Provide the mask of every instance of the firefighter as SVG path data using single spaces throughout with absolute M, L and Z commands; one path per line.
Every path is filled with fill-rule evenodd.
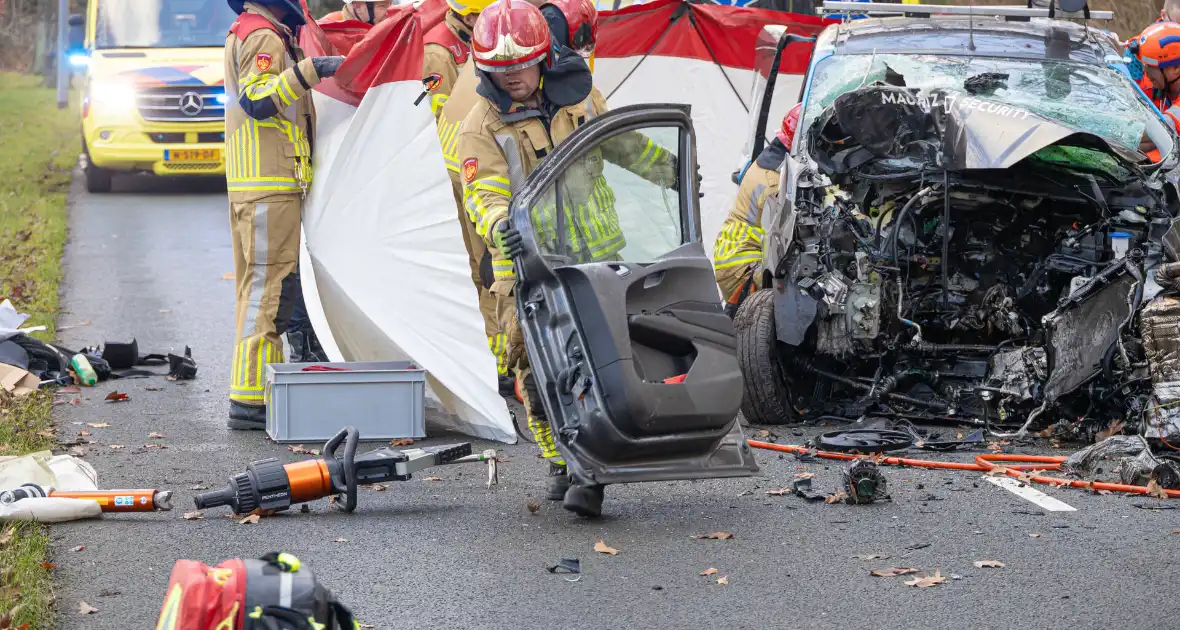
M 448 10 L 444 20 L 425 34 L 423 82 L 434 117 L 450 179 L 465 248 L 468 253 L 470 276 L 476 290 L 489 348 L 496 358 L 499 391 L 502 396 L 509 397 L 513 395 L 513 382 L 508 369 L 506 344 L 497 319 L 495 298 L 490 291 L 491 279 L 490 258 L 486 246 L 467 217 L 462 200 L 462 190 L 456 154 L 457 135 L 462 119 L 448 120 L 443 111 L 462 68 L 470 57 L 471 30 L 481 11 L 493 0 L 448 0 Z
M 584 487 L 573 493 L 564 461 L 558 451 L 528 363 L 513 300 L 515 281 L 512 257 L 520 254 L 521 236 L 509 223 L 508 211 L 511 198 L 539 162 L 584 122 L 606 111 L 605 101 L 594 88 L 586 61 L 566 48 L 554 53 L 549 28 L 541 11 L 525 0 L 501 0 L 485 9 L 473 29 L 472 46 L 480 97 L 461 125 L 457 146 L 467 214 L 490 249 L 497 311 L 508 342 L 508 360 L 518 373 L 529 427 L 549 464 L 550 482 L 547 493 L 548 500 L 565 500 L 564 507 L 587 517 L 601 514 L 602 486 Z M 591 150 L 577 166 L 571 166 L 562 182 L 567 193 L 560 210 L 551 205 L 533 208 L 534 228 L 540 241 L 561 240 L 562 252 L 576 263 L 617 259 L 626 242 L 613 204 L 614 196 L 602 174 L 603 158 L 667 188 L 676 189 L 676 157 L 638 132 L 619 135 Z M 556 234 L 556 215 L 560 211 L 566 227 L 563 234 Z
M 392 0 L 344 0 L 344 6 L 342 10 L 329 13 L 318 20 L 320 24 L 351 20 L 360 21 L 372 25 L 379 23 L 386 18 L 386 13 L 392 4 Z
M 762 261 L 762 216 L 767 199 L 779 192 L 780 170 L 784 164 L 797 128 L 801 105 L 797 103 L 784 118 L 781 129 L 776 133 L 776 137 L 759 155 L 742 176 L 738 192 L 732 210 L 723 224 L 714 245 L 714 266 L 716 279 L 725 301 L 726 312 L 733 316 L 744 299 L 762 287 L 757 273 Z
M 226 106 L 226 175 L 237 286 L 236 339 L 231 372 L 229 427 L 236 429 L 265 429 L 264 365 L 283 361 L 281 334 L 285 333 L 298 295 L 297 266 L 299 246 L 301 205 L 312 179 L 312 148 L 315 112 L 309 92 L 322 79 L 333 76 L 344 57 L 306 58 L 296 43 L 296 31 L 306 22 L 298 0 L 228 0 L 231 7 L 240 14 L 227 35 L 225 61 L 226 93 L 232 95 Z

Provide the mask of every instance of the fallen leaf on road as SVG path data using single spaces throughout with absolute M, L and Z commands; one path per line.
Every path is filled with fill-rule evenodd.
M 914 568 L 894 567 L 893 568 L 873 570 L 870 571 L 870 574 L 877 577 L 893 577 L 915 573 L 919 570 Z
M 832 504 L 845 501 L 848 496 L 845 492 L 841 491 L 837 491 L 837 492 L 829 496 L 825 499 L 825 503 Z
M 377 491 L 385 491 L 389 487 L 385 484 L 377 483 L 371 484 L 362 484 L 360 487 Z
M 973 565 L 977 568 L 1002 568 L 1006 566 L 1004 563 L 994 560 L 981 560 L 973 562 Z
M 86 423 L 91 428 L 108 428 L 111 426 L 109 423 L 102 422 L 98 423 Z
M 68 403 L 72 406 L 76 406 L 81 404 L 81 399 L 78 397 L 73 397 Z
M 316 456 L 320 455 L 320 450 L 307 448 L 300 444 L 301 445 L 291 445 L 287 447 L 289 451 L 298 454 L 316 455 Z
M 702 571 L 697 575 L 704 576 L 709 576 L 718 573 L 718 569 L 714 568 L 709 568 Z
M 1168 499 L 1169 497 L 1168 493 L 1163 489 L 1155 479 L 1150 479 L 1147 485 L 1147 490 L 1146 494 L 1149 496 L 1160 499 Z
M 160 443 L 147 443 L 142 446 L 146 449 L 168 449 L 167 445 Z
M 71 551 L 75 552 L 79 552 L 84 551 L 86 547 L 84 545 L 80 545 L 71 549 Z
M 442 478 L 437 476 L 429 476 L 423 478 L 423 481 L 429 482 L 433 482 L 442 481 Z
M 773 435 L 769 430 L 762 429 L 755 432 L 755 435 L 762 438 L 769 437 Z
M 800 472 L 802 473 L 797 473 L 793 476 L 797 479 L 810 479 L 814 477 L 814 474 L 809 472 Z
M 350 542 L 346 539 L 341 537 L 342 538 L 336 538 L 332 540 L 332 542 L 337 543 L 343 543 Z
M 15 527 L 8 527 L 0 536 L 0 548 L 6 546 L 11 540 L 15 534 Z
M 222 280 L 231 280 L 229 281 L 235 280 L 236 276 L 235 272 L 227 272 L 222 275 Z
M 93 614 L 99 612 L 99 609 L 95 608 L 84 601 L 79 601 L 78 610 L 78 614 L 82 615 L 86 615 Z
M 85 437 L 85 436 L 89 436 L 90 434 L 89 430 L 84 428 L 80 431 L 79 431 L 77 435 Z
M 390 441 L 390 446 L 397 447 L 408 446 L 413 444 L 415 441 L 411 438 L 397 438 Z
M 57 332 L 69 330 L 75 328 L 83 327 L 91 325 L 91 321 L 85 321 L 74 324 L 61 326 L 56 327 Z
M 75 446 L 68 449 L 68 454 L 73 457 L 80 458 L 84 458 L 88 454 L 88 450 L 86 448 L 79 446 Z
M 182 515 L 185 520 L 200 520 L 204 519 L 204 515 L 202 511 L 198 510 L 197 511 L 187 512 Z
M 905 581 L 905 585 L 919 588 L 929 588 L 947 582 L 947 578 L 941 576 L 940 571 L 936 570 L 933 576 L 920 577 L 916 577 L 912 580 Z
M 1038 533 L 1030 533 L 1029 536 L 1034 538 L 1038 538 L 1042 536 L 1042 534 Z
M 619 551 L 617 549 L 613 548 L 606 544 L 604 540 L 599 540 L 594 546 L 594 551 L 599 553 L 612 555 L 618 555 Z
M 717 578 L 716 583 L 720 585 L 728 585 L 729 583 L 728 578 L 727 576 L 724 576 Z
M 526 508 L 529 512 L 529 513 L 534 515 L 539 513 L 541 506 L 539 502 L 535 500 L 531 500 L 526 503 Z
M 121 450 L 126 448 L 125 445 L 113 444 L 112 444 L 108 447 L 114 450 Z
M 1004 446 L 1008 445 L 1010 442 L 999 441 L 988 443 L 987 448 L 989 451 L 998 452 L 1002 451 Z
M 1101 495 L 1110 495 L 1113 493 L 1109 490 L 1101 489 L 1094 489 L 1094 493 Z
M 708 539 L 717 540 L 725 540 L 734 538 L 734 534 L 726 532 L 714 532 L 706 535 L 696 535 L 690 536 L 691 539 L 698 540 Z
M 357 622 L 358 627 L 368 629 L 375 628 L 376 626 L 372 624 L 368 624 Z
M 43 568 L 52 570 L 57 568 L 57 565 L 54 563 L 46 562 L 42 562 L 41 565 Z
M 778 489 L 765 491 L 765 494 L 772 496 L 785 496 L 793 494 L 792 488 L 788 487 L 784 487 Z
M 151 439 L 165 439 L 166 435 L 162 433 L 156 432 L 152 432 L 147 436 Z
M 1122 432 L 1125 425 L 1124 421 L 1116 419 L 1111 422 L 1106 428 L 1098 432 L 1095 437 L 1095 443 L 1101 442 L 1114 435 L 1119 434 Z
M 196 491 L 200 491 L 208 489 L 208 486 L 207 486 L 203 484 L 197 484 L 190 487 L 190 490 Z
M 239 521 L 239 525 L 246 524 L 258 524 L 260 520 L 260 515 L 256 514 L 252 514 L 247 516 Z
M 867 561 L 872 560 L 882 560 L 890 558 L 888 555 L 877 554 L 859 554 L 853 557 L 858 559 Z
M 152 387 L 148 387 L 144 389 L 147 391 L 154 392 L 164 391 L 163 390 L 163 388 Z
M 121 402 L 129 400 L 129 396 L 125 393 L 119 392 L 117 391 L 113 391 L 107 395 L 104 400 L 112 402 Z
M 1046 429 L 1039 431 L 1033 433 L 1038 437 L 1047 438 L 1052 437 L 1055 429 L 1056 424 L 1050 424 Z
M 81 393 L 81 388 L 77 386 L 72 385 L 60 388 L 55 392 L 56 394 L 75 393 Z

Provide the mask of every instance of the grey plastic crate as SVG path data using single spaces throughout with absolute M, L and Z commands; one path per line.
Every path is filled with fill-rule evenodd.
M 359 362 L 310 364 L 290 363 L 268 364 L 266 388 L 267 412 L 266 431 L 275 442 L 324 442 L 346 426 L 356 427 L 362 440 L 388 440 L 396 438 L 425 438 L 424 408 L 425 400 L 425 371 L 408 362 Z M 310 365 L 320 365 L 331 368 L 342 368 L 347 371 L 302 371 Z

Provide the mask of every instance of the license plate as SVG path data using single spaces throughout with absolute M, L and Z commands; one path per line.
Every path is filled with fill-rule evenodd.
M 164 154 L 164 160 L 168 162 L 218 162 L 221 158 L 221 149 L 182 149 L 180 150 L 166 150 Z

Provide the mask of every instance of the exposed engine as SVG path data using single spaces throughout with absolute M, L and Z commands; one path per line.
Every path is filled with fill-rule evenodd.
M 1157 435 L 1180 435 L 1180 299 L 1169 294 L 1180 288 L 1180 265 L 1161 265 L 1166 255 L 1176 261 L 1180 235 L 1173 208 L 1160 187 L 1139 176 L 1118 177 L 1041 152 L 1009 169 L 932 168 L 929 145 L 917 159 L 912 145 L 889 148 L 888 160 L 863 161 L 855 168 L 826 168 L 831 186 L 800 188 L 795 200 L 792 241 L 773 273 L 781 299 L 775 306 L 793 315 L 777 318 L 777 337 L 789 346 L 783 357 L 793 412 L 804 418 L 890 416 L 919 421 L 1057 428 L 1058 433 L 1088 436 L 1118 420 L 1130 429 L 1156 427 Z M 849 158 L 848 137 L 833 116 L 826 128 L 813 132 L 812 145 L 839 159 Z M 1098 150 L 1089 146 L 1075 155 L 1094 156 Z

